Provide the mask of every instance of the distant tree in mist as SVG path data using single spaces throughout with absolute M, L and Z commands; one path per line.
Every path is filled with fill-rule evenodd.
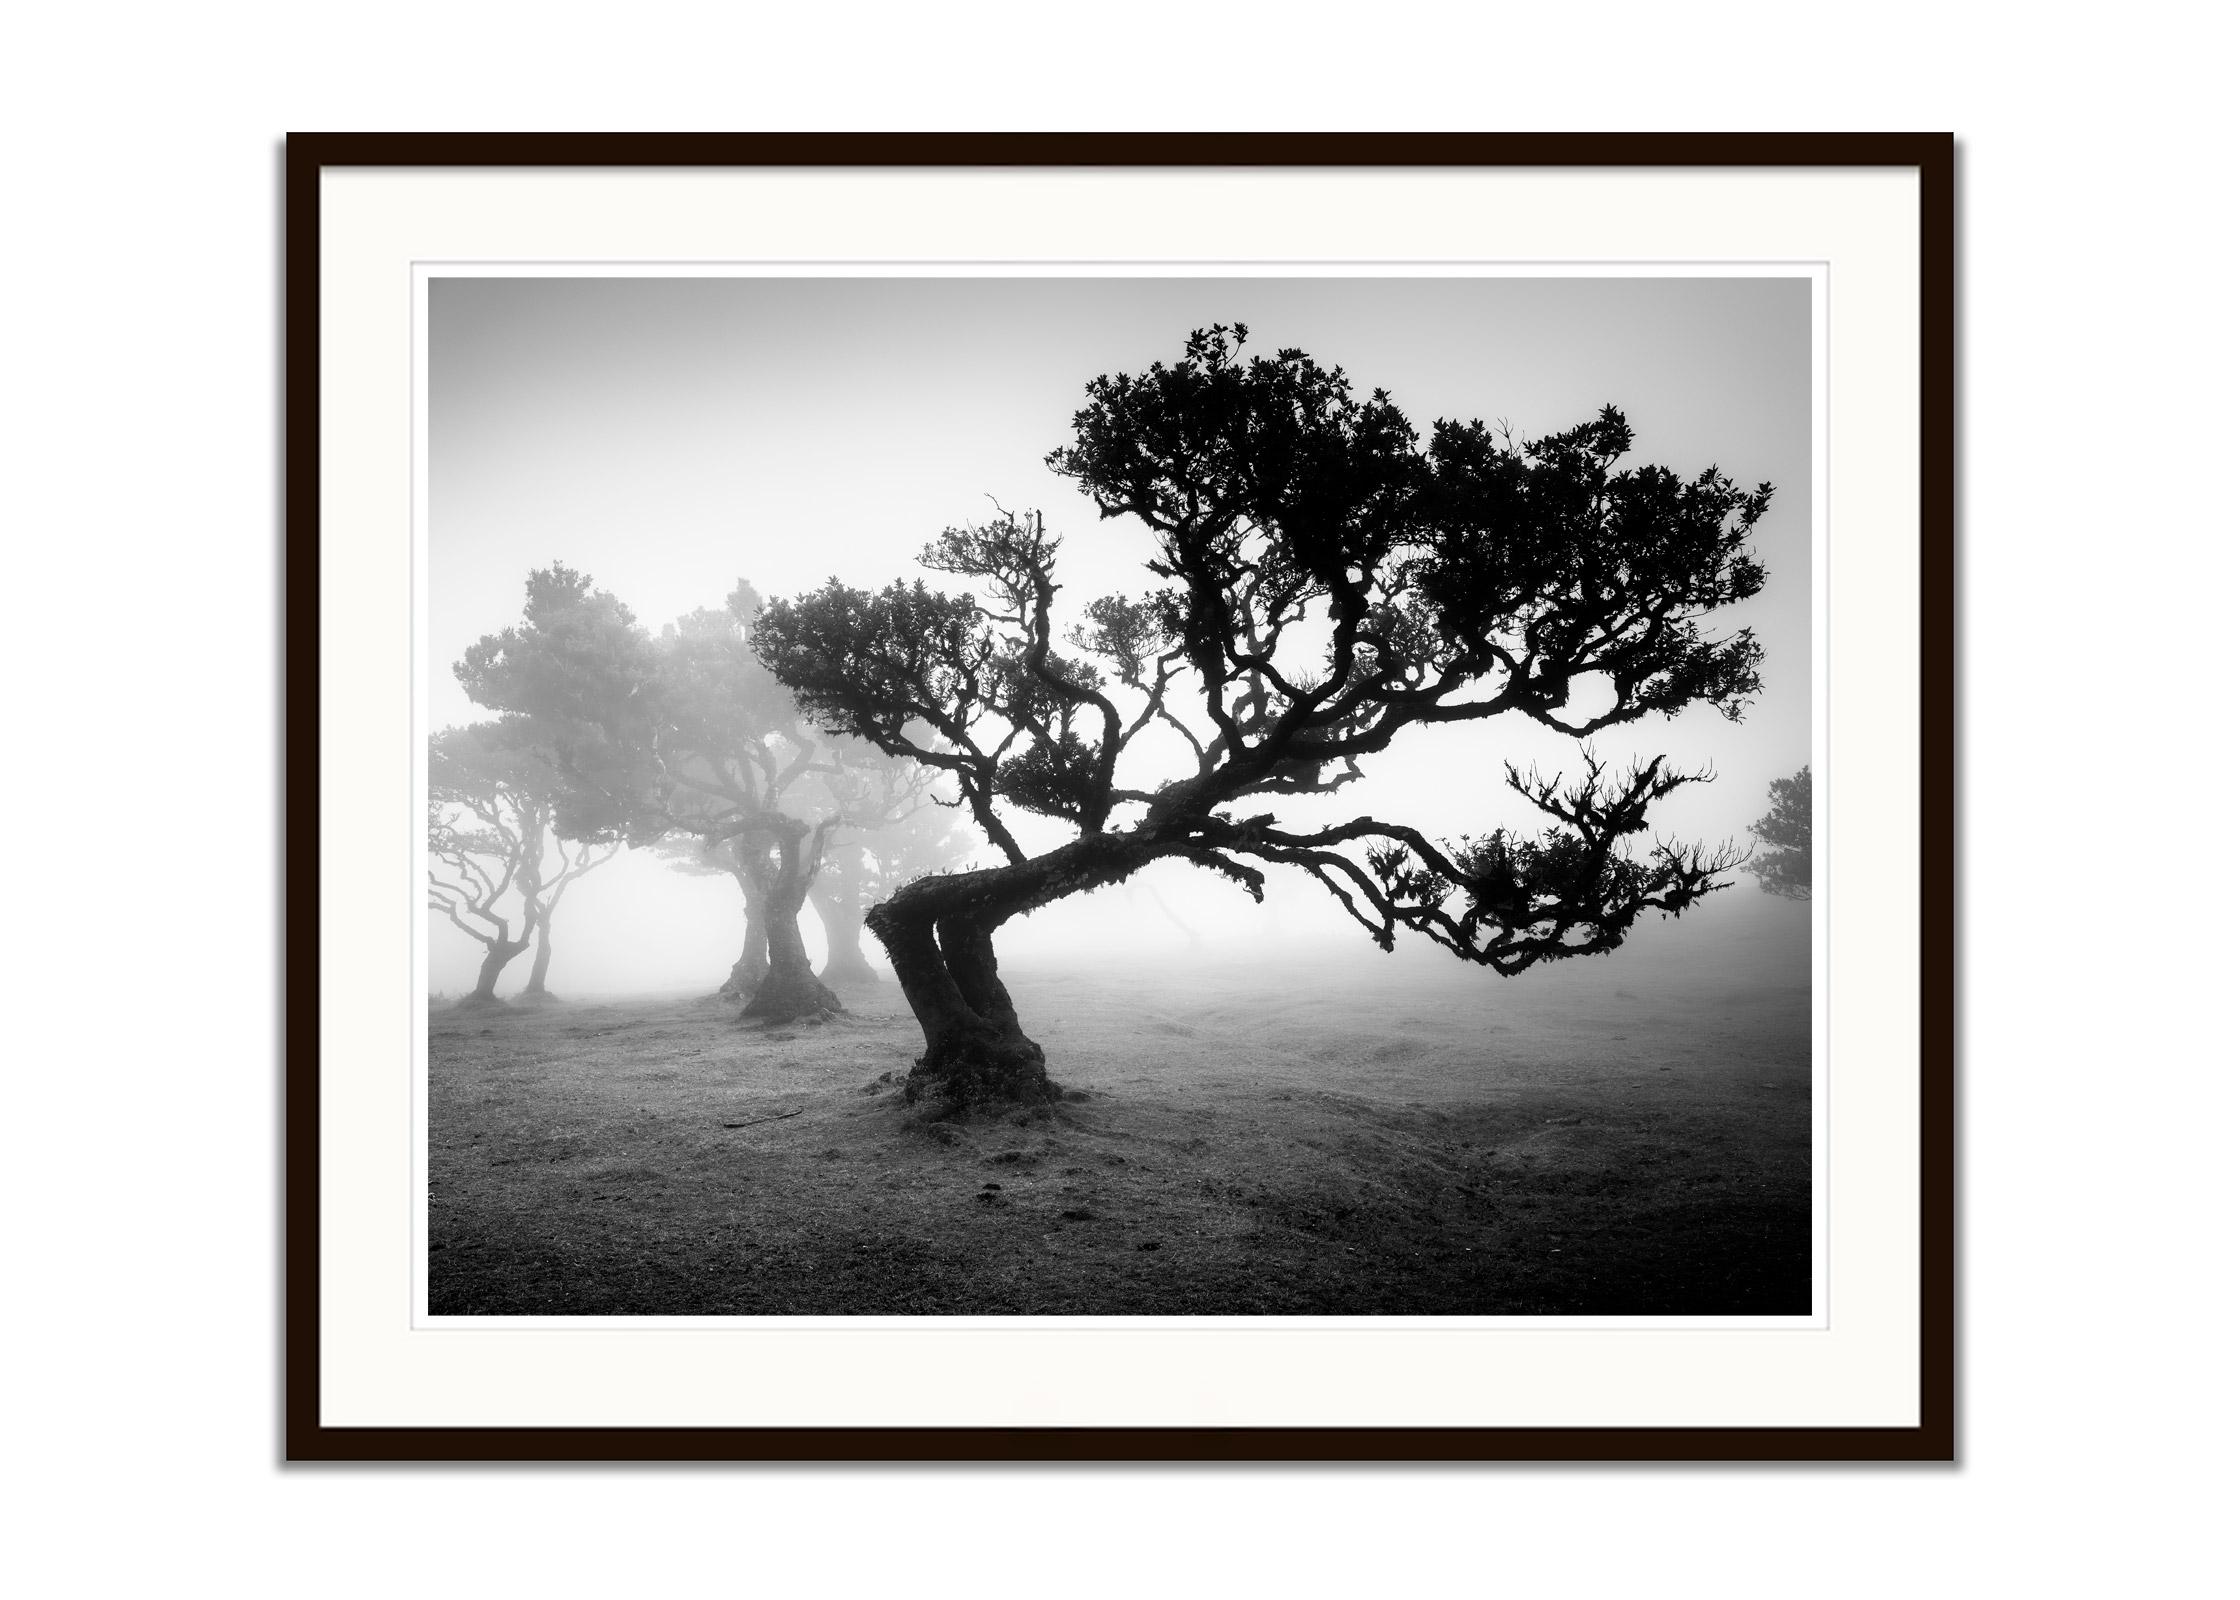
M 664 826 L 730 858 L 745 901 L 750 940 L 758 926 L 764 945 L 759 960 L 745 954 L 725 988 L 745 1002 L 742 1015 L 782 1020 L 841 1009 L 840 999 L 815 976 L 798 922 L 836 821 L 808 815 L 803 803 L 820 763 L 821 740 L 750 648 L 762 602 L 752 586 L 738 583 L 722 608 L 695 610 L 664 630 L 650 693 L 656 719 L 636 780 L 640 807 L 658 815 Z
M 1790 778 L 1773 780 L 1769 787 L 1772 808 L 1749 827 L 1758 842 L 1744 866 L 1756 876 L 1763 891 L 1796 900 L 1810 899 L 1812 890 L 1812 781 L 1809 765 Z
M 469 647 L 455 670 L 471 699 L 536 727 L 570 784 L 552 826 L 567 837 L 623 836 L 636 845 L 656 845 L 687 870 L 727 873 L 740 887 L 745 914 L 744 944 L 720 992 L 743 1001 L 742 1017 L 780 1021 L 842 1009 L 840 1000 L 811 967 L 799 920 L 833 841 L 843 830 L 880 828 L 915 807 L 934 774 L 859 741 L 833 738 L 807 724 L 751 647 L 762 603 L 750 584 L 739 583 L 722 606 L 691 612 L 652 638 L 626 606 L 582 574 L 557 564 L 530 573 L 520 622 Z
M 862 950 L 863 919 L 871 906 L 916 878 L 963 864 L 976 843 L 969 829 L 960 824 L 955 810 L 927 793 L 921 783 L 911 803 L 888 807 L 892 820 L 874 831 L 855 830 L 828 853 L 825 871 L 811 888 L 810 901 L 826 934 L 827 958 L 819 976 L 834 987 L 866 986 L 883 981 Z
M 431 739 L 429 758 L 429 905 L 485 949 L 475 988 L 462 1003 L 475 1006 L 496 1004 L 496 984 L 505 967 L 534 943 L 535 953 L 523 1000 L 546 1000 L 553 920 L 568 885 L 614 856 L 620 842 L 588 836 L 572 841 L 559 835 L 553 824 L 569 788 L 530 729 L 516 721 L 448 729 Z
M 656 703 L 651 691 L 657 659 L 653 644 L 628 607 L 579 572 L 557 563 L 528 573 L 520 621 L 469 646 L 452 670 L 469 699 L 499 715 L 533 741 L 566 782 L 554 809 L 553 827 L 568 839 L 615 838 L 643 844 L 660 835 L 659 819 L 634 802 L 633 777 L 656 727 Z
M 718 997 L 744 1003 L 752 999 L 770 969 L 763 888 L 752 871 L 738 837 L 709 839 L 693 835 L 670 835 L 653 845 L 655 853 L 667 859 L 674 870 L 693 876 L 721 876 L 729 878 L 741 892 L 744 911 L 741 950 L 716 991 Z
M 804 895 L 825 933 L 826 959 L 813 976 L 827 991 L 870 986 L 884 981 L 862 952 L 863 911 L 898 878 L 898 862 L 911 873 L 953 863 L 970 848 L 945 813 L 938 824 L 949 848 L 934 853 L 925 836 L 925 819 L 939 810 L 926 796 L 929 777 L 866 746 L 836 753 L 814 766 L 787 806 L 810 825 L 810 839 L 823 838 L 820 854 L 804 850 L 789 859 L 780 841 L 761 828 L 703 834 L 673 834 L 653 847 L 678 871 L 695 876 L 728 876 L 741 891 L 744 914 L 743 947 L 717 993 L 744 1002 L 756 1002 L 771 971 L 769 907 L 773 894 L 787 900 L 789 882 Z M 796 1015 L 839 1006 L 810 990 Z M 772 1005 L 754 1008 L 750 1015 L 778 1009 Z
M 1358 397 L 1345 376 L 1293 350 L 1247 359 L 1242 326 L 1193 333 L 1179 362 L 1097 379 L 1050 464 L 1111 518 L 1131 518 L 1149 531 L 1150 590 L 1091 599 L 1066 630 L 1057 613 L 1059 541 L 1033 513 L 949 529 L 923 551 L 922 564 L 978 586 L 959 595 L 900 580 L 875 593 L 834 582 L 766 611 L 755 639 L 761 657 L 817 721 L 946 774 L 1001 864 L 922 877 L 892 892 L 868 914 L 925 1036 L 907 1091 L 956 1101 L 1049 1099 L 1056 1091 L 999 975 L 993 933 L 1011 919 L 1174 858 L 1217 872 L 1259 898 L 1269 865 L 1306 872 L 1385 949 L 1406 929 L 1501 973 L 1616 948 L 1643 912 L 1680 913 L 1712 891 L 1739 856 L 1659 840 L 1636 852 L 1654 802 L 1692 781 L 1659 757 L 1614 774 L 1588 752 L 1577 781 L 1508 769 L 1508 786 L 1548 820 L 1536 835 L 1501 828 L 1449 842 L 1368 815 L 1332 825 L 1283 826 L 1275 807 L 1341 789 L 1408 729 L 1510 716 L 1577 737 L 1703 704 L 1733 719 L 1758 690 L 1761 650 L 1749 632 L 1707 633 L 1704 618 L 1759 591 L 1765 575 L 1746 545 L 1772 490 L 1741 488 L 1713 468 L 1686 479 L 1658 466 L 1619 467 L 1633 436 L 1618 411 L 1524 445 L 1475 422 L 1438 421 L 1424 440 L 1382 390 Z M 1062 826 L 1069 840 L 1030 851 L 1014 824 L 1031 817 Z
M 643 774 L 648 802 L 672 827 L 724 852 L 736 866 L 751 924 L 759 922 L 765 942 L 764 972 L 751 992 L 743 986 L 755 963 L 739 975 L 745 1017 L 777 1022 L 843 1009 L 831 981 L 854 982 L 860 977 L 844 960 L 821 976 L 811 967 L 799 922 L 811 894 L 837 856 L 843 872 L 853 872 L 854 836 L 875 833 L 917 809 L 935 774 L 860 741 L 822 733 L 807 723 L 752 648 L 763 605 L 751 585 L 741 582 L 721 609 L 694 612 L 663 632 L 652 693 L 656 730 Z

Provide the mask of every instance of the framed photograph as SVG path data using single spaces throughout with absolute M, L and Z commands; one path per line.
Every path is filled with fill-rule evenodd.
M 1953 1455 L 1953 142 L 1941 135 L 306 135 L 287 143 L 288 1059 L 286 1078 L 286 1439 L 290 1459 L 1950 1459 Z

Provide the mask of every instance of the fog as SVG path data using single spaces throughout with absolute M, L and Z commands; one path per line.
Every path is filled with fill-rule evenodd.
M 1493 1002 L 1528 1006 L 1581 985 L 1651 990 L 1700 986 L 1804 988 L 1810 977 L 1810 908 L 1761 893 L 1747 875 L 1680 918 L 1645 917 L 1621 950 L 1503 977 L 1406 935 L 1388 956 L 1321 889 L 1303 876 L 1271 874 L 1264 905 L 1204 871 L 1166 861 L 1119 886 L 1063 900 L 1008 925 L 997 940 L 1006 971 L 1021 977 L 1060 969 L 1086 971 L 1120 983 L 1136 979 L 1166 998 L 1187 997 L 1194 983 L 1258 975 L 1275 992 L 1289 985 L 1356 985 L 1370 1004 L 1379 978 L 1404 972 L 1420 980 L 1478 987 Z M 741 898 L 728 879 L 679 875 L 643 851 L 627 852 L 573 886 L 556 919 L 550 985 L 563 999 L 713 993 L 739 950 Z M 436 919 L 430 927 L 430 989 L 436 995 L 457 995 L 472 986 L 482 948 Z M 820 966 L 826 951 L 814 914 L 802 918 L 805 941 Z M 509 967 L 498 993 L 518 992 L 530 964 L 525 958 Z M 882 975 L 889 971 L 873 940 L 865 948 Z
M 1637 432 L 1633 462 L 1661 462 L 1687 477 L 1715 463 L 1739 482 L 1772 481 L 1777 495 L 1753 542 L 1770 575 L 1762 593 L 1713 619 L 1720 632 L 1748 625 L 1766 647 L 1764 693 L 1737 724 L 1702 708 L 1609 731 L 1594 748 L 1614 765 L 1659 752 L 1718 779 L 1674 793 L 1653 814 L 1659 836 L 1743 844 L 1773 780 L 1806 765 L 1811 749 L 1811 388 L 1809 288 L 1803 279 L 628 279 L 455 277 L 430 285 L 426 727 L 476 720 L 449 669 L 468 643 L 515 620 L 527 570 L 560 560 L 621 597 L 650 629 L 722 598 L 739 578 L 784 596 L 837 577 L 866 587 L 920 575 L 915 553 L 944 527 L 987 517 L 991 503 L 1042 510 L 1063 538 L 1061 608 L 1146 584 L 1147 531 L 1124 519 L 1101 523 L 1087 501 L 1044 467 L 1092 376 L 1175 358 L 1192 327 L 1245 321 L 1253 354 L 1292 345 L 1393 396 L 1423 432 L 1440 415 L 1508 420 L 1521 439 L 1571 426 L 1616 403 Z M 1378 962 L 1440 962 L 1474 981 L 1531 991 L 1567 981 L 1539 971 L 1507 981 L 1428 947 L 1385 957 L 1311 879 L 1271 868 L 1264 905 L 1199 868 L 1164 862 L 1119 887 L 1051 905 L 1004 928 L 997 949 L 1009 969 L 1090 963 L 1171 984 L 1218 963 L 1372 975 Z M 713 990 L 739 950 L 742 901 L 729 878 L 682 875 L 647 850 L 629 850 L 572 886 L 554 921 L 550 986 L 562 997 Z M 1556 733 L 1505 720 L 1410 730 L 1343 790 L 1271 807 L 1292 823 L 1375 815 L 1441 837 L 1543 823 L 1502 781 L 1503 762 L 1576 774 L 1579 747 Z M 1786 984 L 1806 971 L 1805 914 L 1741 880 L 1680 921 L 1647 920 L 1617 955 L 1567 963 L 1616 983 L 1728 961 Z M 471 988 L 482 947 L 431 914 L 427 964 L 432 993 Z M 1155 781 L 1174 749 L 1145 739 L 1132 778 Z M 1014 818 L 1030 851 L 1070 836 L 1060 824 Z M 814 915 L 802 919 L 813 958 L 823 955 Z M 520 988 L 526 960 L 507 971 L 500 994 Z

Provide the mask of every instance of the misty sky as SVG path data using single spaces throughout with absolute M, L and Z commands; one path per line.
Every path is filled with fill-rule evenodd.
M 834 575 L 864 587 L 919 574 L 915 553 L 945 526 L 1037 507 L 1064 538 L 1061 605 L 1148 586 L 1149 533 L 1129 519 L 1100 522 L 1086 499 L 1045 467 L 1092 377 L 1178 357 L 1189 330 L 1221 321 L 1250 325 L 1249 354 L 1294 345 L 1392 397 L 1425 433 L 1437 416 L 1507 419 L 1523 439 L 1570 427 L 1615 403 L 1635 428 L 1634 463 L 1659 462 L 1687 477 L 1714 462 L 1738 481 L 1777 486 L 1754 543 L 1770 574 L 1764 592 L 1728 614 L 1766 645 L 1765 692 L 1738 726 L 1702 710 L 1609 731 L 1596 744 L 1606 758 L 1660 752 L 1718 769 L 1717 783 L 1676 793 L 1657 815 L 1658 830 L 1685 838 L 1742 839 L 1772 780 L 1805 765 L 1810 753 L 1810 289 L 1798 279 L 435 278 L 428 295 L 429 713 L 434 727 L 476 719 L 449 670 L 467 644 L 516 620 L 525 572 L 556 559 L 589 573 L 654 629 L 750 580 L 767 595 L 792 595 Z M 639 851 L 574 887 L 556 922 L 553 986 L 564 991 L 712 986 L 736 952 L 739 904 L 728 879 L 678 876 Z M 1573 742 L 1503 719 L 1465 727 L 1412 730 L 1351 786 L 1296 816 L 1376 814 L 1445 835 L 1531 820 L 1500 784 L 1503 757 L 1575 771 Z M 1163 864 L 1141 883 L 1035 913 L 1033 943 L 1042 955 L 1073 944 L 1171 946 L 1175 914 L 1205 934 L 1346 935 L 1350 925 L 1312 882 L 1272 880 L 1266 908 L 1195 869 Z M 438 918 L 431 922 L 432 988 L 468 985 L 480 950 Z

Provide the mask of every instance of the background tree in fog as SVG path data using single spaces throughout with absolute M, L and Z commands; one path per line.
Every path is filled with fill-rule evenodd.
M 722 609 L 694 612 L 663 632 L 652 699 L 656 708 L 648 780 L 654 797 L 642 807 L 735 865 L 752 926 L 758 919 L 765 942 L 764 971 L 746 999 L 742 1017 L 778 1022 L 843 1010 L 832 984 L 876 980 L 860 952 L 857 920 L 843 895 L 826 896 L 828 961 L 823 976 L 811 967 L 799 922 L 812 894 L 835 862 L 852 878 L 860 868 L 859 842 L 920 809 L 935 773 L 857 739 L 821 733 L 804 720 L 752 648 L 763 605 L 751 586 L 741 581 Z
M 594 838 L 566 839 L 554 827 L 569 786 L 531 730 L 516 722 L 502 722 L 446 730 L 431 739 L 429 759 L 429 905 L 485 949 L 475 988 L 461 1003 L 475 1007 L 497 1003 L 496 984 L 505 967 L 534 943 L 535 954 L 522 1000 L 546 1000 L 554 915 L 568 885 L 614 856 L 619 842 Z
M 745 902 L 750 942 L 758 924 L 764 945 L 759 963 L 744 954 L 735 974 L 745 1016 L 780 1021 L 842 1009 L 839 999 L 814 973 L 801 934 L 799 917 L 838 820 L 829 807 L 810 815 L 814 775 L 831 770 L 820 739 L 751 649 L 762 601 L 742 580 L 720 608 L 691 612 L 663 631 L 652 698 L 656 711 L 638 782 L 641 809 L 659 817 L 661 828 L 698 839 L 703 849 L 729 856 Z M 751 991 L 744 986 L 757 964 L 762 970 Z
M 838 1008 L 838 1000 L 816 980 L 800 938 L 797 914 L 825 842 L 811 825 L 782 808 L 787 791 L 814 765 L 820 741 L 747 647 L 760 602 L 749 585 L 739 584 L 724 606 L 689 613 L 653 640 L 627 606 L 583 574 L 558 564 L 529 573 L 521 621 L 468 647 L 455 671 L 476 703 L 528 720 L 548 738 L 556 764 L 574 784 L 574 804 L 557 819 L 563 830 L 615 832 L 642 846 L 670 836 L 693 838 L 705 849 L 728 848 L 738 866 L 750 927 L 759 919 L 765 953 L 762 975 L 742 1014 L 791 1016 Z
M 863 920 L 870 907 L 916 878 L 960 865 L 971 855 L 976 842 L 969 829 L 960 822 L 954 800 L 945 802 L 932 794 L 923 771 L 911 763 L 898 763 L 897 788 L 907 783 L 907 794 L 883 808 L 892 819 L 874 829 L 853 828 L 828 850 L 825 870 L 812 887 L 810 900 L 826 935 L 827 960 L 819 975 L 833 987 L 866 986 L 883 981 L 862 948 Z M 865 746 L 885 763 L 895 760 Z
M 673 862 L 728 873 L 740 888 L 745 915 L 744 944 L 720 992 L 740 998 L 743 1018 L 783 1021 L 840 1010 L 841 1001 L 810 963 L 799 920 L 834 839 L 846 830 L 881 828 L 915 808 L 934 774 L 859 741 L 828 737 L 806 723 L 751 647 L 762 604 L 751 584 L 738 583 L 723 606 L 689 612 L 652 639 L 623 604 L 582 574 L 557 564 L 529 573 L 521 621 L 470 646 L 455 670 L 469 697 L 537 729 L 572 786 L 553 826 L 568 837 L 620 835 L 639 845 L 666 840 Z
M 1769 786 L 1771 809 L 1749 826 L 1758 843 L 1746 864 L 1765 892 L 1796 900 L 1810 899 L 1812 883 L 1812 783 L 1809 765 L 1789 778 L 1773 780 Z
M 754 996 L 769 969 L 767 933 L 765 928 L 763 889 L 749 868 L 739 837 L 707 839 L 696 835 L 672 834 L 654 844 L 655 853 L 667 859 L 674 870 L 693 876 L 719 876 L 729 879 L 740 891 L 744 910 L 741 950 L 715 992 L 718 997 L 743 1004 Z
M 553 827 L 564 837 L 648 842 L 664 830 L 632 785 L 656 729 L 655 648 L 629 608 L 582 573 L 557 563 L 529 572 L 519 621 L 468 646 L 453 672 L 469 699 L 496 713 L 526 741 L 532 741 L 566 783 L 554 806 Z
M 1764 575 L 1746 543 L 1772 496 L 1709 469 L 1685 479 L 1660 466 L 1620 467 L 1633 436 L 1614 408 L 1571 430 L 1520 445 L 1477 422 L 1438 421 L 1425 440 L 1382 390 L 1359 397 L 1345 376 L 1292 349 L 1247 359 L 1242 326 L 1193 333 L 1179 362 L 1095 380 L 1051 466 L 1089 495 L 1104 518 L 1129 518 L 1149 535 L 1150 590 L 1092 599 L 1069 631 L 1057 620 L 1059 542 L 1032 513 L 947 530 L 922 553 L 925 567 L 974 582 L 975 593 L 937 592 L 920 579 L 869 592 L 838 583 L 768 609 L 756 638 L 762 658 L 819 722 L 946 773 L 1001 864 L 917 879 L 868 914 L 926 1039 L 907 1091 L 959 1101 L 1048 1099 L 1055 1091 L 999 975 L 993 933 L 1010 919 L 1173 858 L 1222 874 L 1258 898 L 1271 864 L 1308 873 L 1385 949 L 1406 929 L 1502 973 L 1615 948 L 1643 912 L 1679 913 L 1713 890 L 1738 856 L 1659 840 L 1636 852 L 1654 801 L 1695 780 L 1658 757 L 1615 774 L 1583 748 L 1583 776 L 1569 783 L 1509 767 L 1508 783 L 1548 824 L 1437 843 L 1404 823 L 1363 816 L 1331 826 L 1284 827 L 1276 809 L 1288 799 L 1338 791 L 1406 729 L 1511 716 L 1577 737 L 1700 704 L 1737 718 L 1758 687 L 1761 650 L 1749 632 L 1707 633 L 1704 618 L 1759 591 Z M 1068 842 L 1030 854 L 1010 824 L 1022 812 L 1066 824 Z

